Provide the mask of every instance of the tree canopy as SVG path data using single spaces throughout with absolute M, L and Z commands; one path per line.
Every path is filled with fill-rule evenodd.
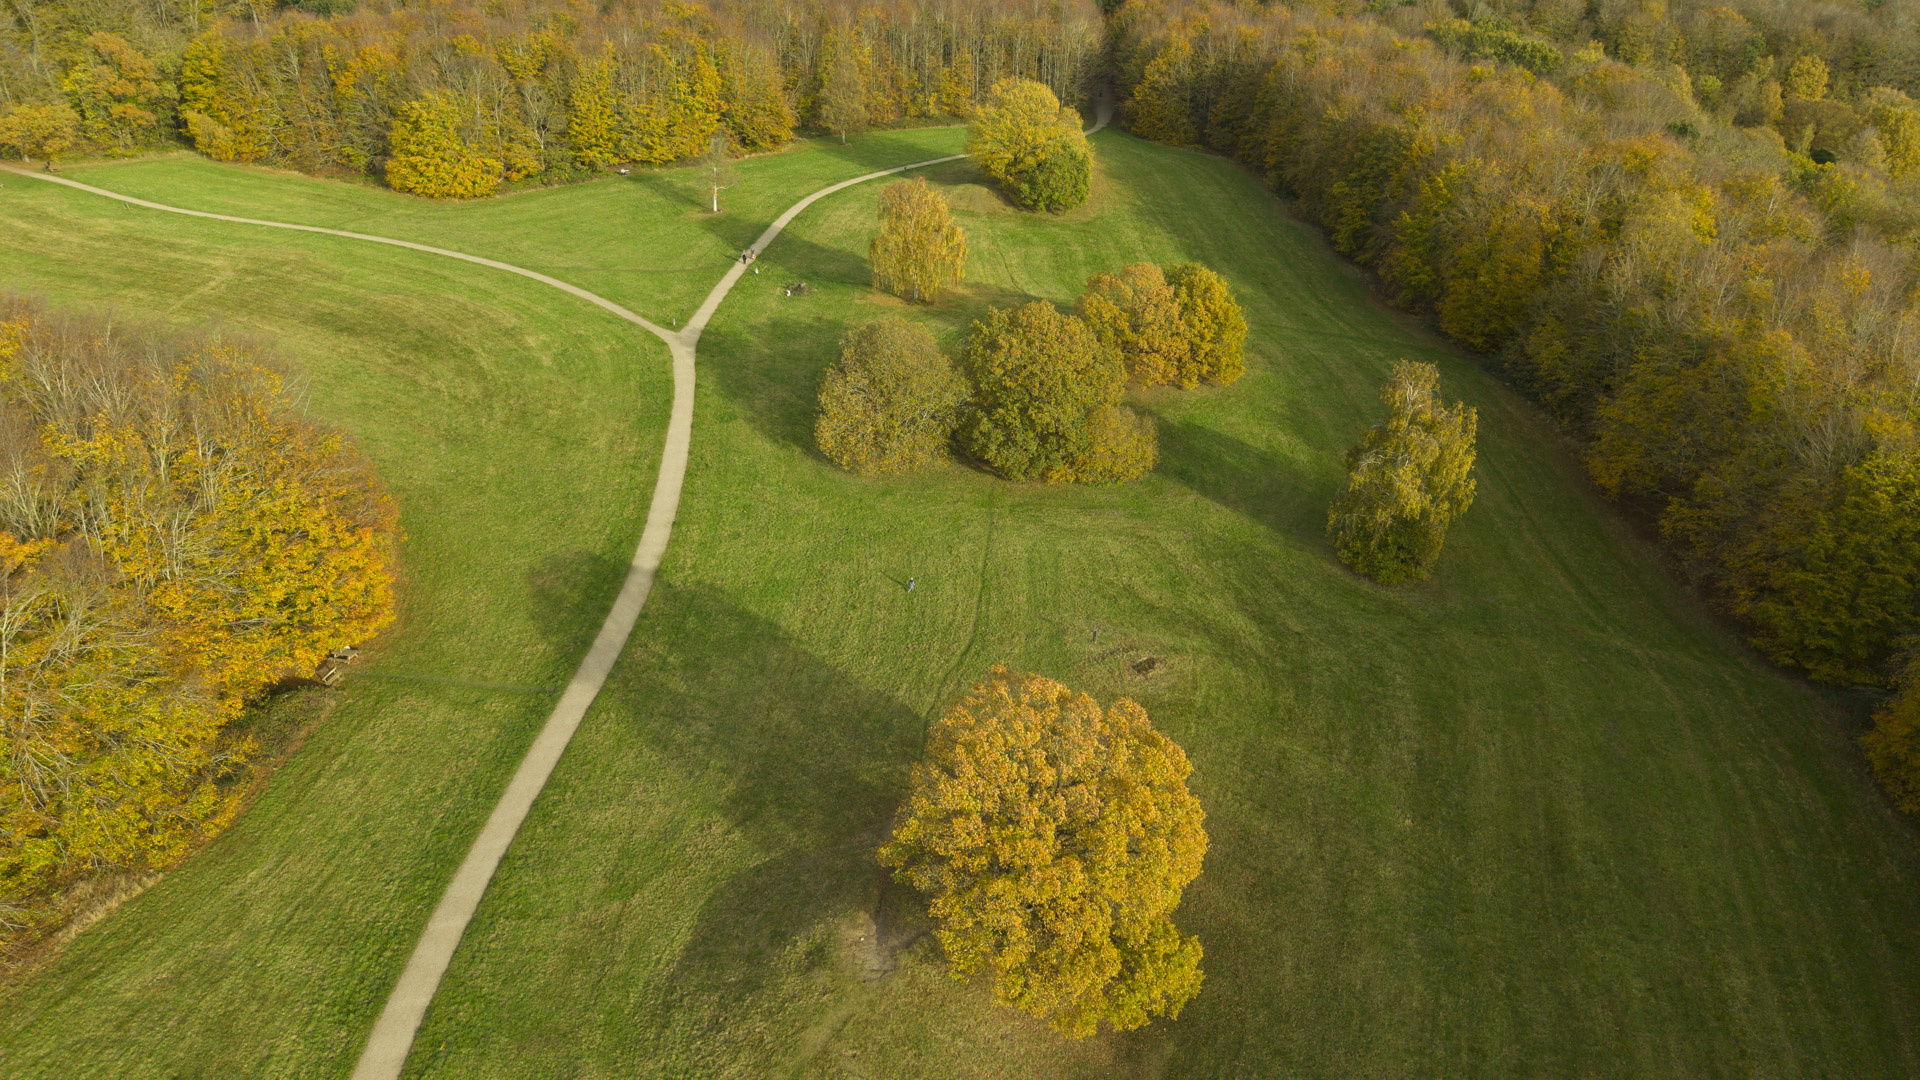
M 875 287 L 914 301 L 933 302 L 942 291 L 958 283 L 963 276 L 968 252 L 963 231 L 953 222 L 945 197 L 920 177 L 887 185 L 879 197 L 880 232 L 870 242 L 870 259 Z
M 1920 815 L 1920 659 L 1910 663 L 1897 693 L 1876 715 L 1874 727 L 1862 740 L 1875 774 L 1898 808 L 1910 814 Z
M 1107 707 L 1048 678 L 996 669 L 931 727 L 925 758 L 914 767 L 907 801 L 879 860 L 926 896 L 954 977 L 988 976 L 998 1000 L 1045 1020 L 1062 1033 L 1082 1038 L 1104 1023 L 1116 1030 L 1138 1029 L 1155 1016 L 1175 1017 L 1201 987 L 1201 944 L 1171 921 L 1186 886 L 1199 876 L 1207 846 L 1203 811 L 1186 784 L 1192 768 L 1180 747 L 1152 727 L 1144 708 L 1124 698 Z
M 995 179 L 1015 202 L 1028 210 L 1060 212 L 1084 203 L 1090 191 L 1092 154 L 1077 111 L 1061 104 L 1051 89 L 1037 81 L 1015 78 L 1000 81 L 972 119 L 968 151 L 983 172 Z
M 1188 347 L 1176 372 L 1179 384 L 1189 390 L 1204 381 L 1230 385 L 1244 373 L 1244 344 L 1249 330 L 1241 309 L 1224 277 L 1200 264 L 1186 263 L 1167 269 L 1165 277 L 1175 293 L 1181 330 Z
M 1075 310 L 1086 321 L 1102 344 L 1119 355 L 1132 382 L 1146 387 L 1176 382 L 1191 353 L 1176 294 L 1159 266 L 1149 263 L 1134 263 L 1115 273 L 1098 273 L 1090 277 Z
M 165 865 L 228 820 L 238 795 L 226 781 L 245 765 L 251 744 L 227 730 L 244 705 L 287 675 L 309 675 L 329 650 L 366 639 L 392 620 L 396 512 L 366 464 L 340 434 L 317 427 L 298 412 L 279 372 L 259 349 L 230 339 L 168 335 L 128 328 L 103 317 L 57 316 L 20 300 L 0 300 L 0 728 L 0 905 L 27 914 L 8 922 L 31 925 L 30 900 L 82 869 Z
M 962 362 L 974 393 L 961 427 L 961 442 L 974 457 L 1011 479 L 1038 479 L 1050 482 L 1108 482 L 1132 479 L 1151 469 L 1157 456 L 1151 427 L 1118 405 L 1127 377 L 1118 355 L 1103 346 L 1087 323 L 1040 300 L 1012 309 L 992 309 L 974 326 Z
M 839 358 L 829 370 L 822 385 L 815 437 L 823 454 L 840 466 L 861 475 L 901 472 L 925 466 L 941 459 L 967 394 L 965 382 L 925 327 L 894 316 L 853 329 L 844 337 Z
M 1386 421 L 1370 429 L 1348 455 L 1348 481 L 1330 509 L 1328 531 L 1339 557 L 1356 571 L 1388 585 L 1424 575 L 1439 557 L 1448 525 L 1470 507 L 1476 488 L 1471 472 L 1475 456 L 1476 410 L 1462 404 L 1445 405 L 1438 396 L 1438 370 L 1432 364 L 1401 360 L 1381 394 L 1390 411 Z

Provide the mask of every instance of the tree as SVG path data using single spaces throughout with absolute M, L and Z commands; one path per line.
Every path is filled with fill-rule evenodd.
M 120 36 L 96 31 L 85 40 L 90 54 L 70 69 L 61 85 L 69 100 L 77 107 L 81 126 L 90 140 L 125 151 L 158 132 L 161 111 L 170 108 L 170 99 L 178 95 L 153 61 Z
M 1116 274 L 1099 273 L 1091 276 L 1076 306 L 1077 314 L 1086 321 L 1102 344 L 1119 355 L 1131 380 L 1142 387 L 1177 382 L 1183 369 L 1189 365 L 1190 348 L 1176 292 L 1160 268 L 1148 262 L 1127 265 Z
M 1783 96 L 1787 101 L 1808 102 L 1821 100 L 1826 96 L 1830 75 L 1828 65 L 1818 56 L 1807 54 L 1796 59 L 1789 67 L 1782 85 Z
M 839 136 L 843 145 L 850 134 L 857 134 L 865 130 L 869 119 L 867 107 L 865 77 L 855 52 L 853 34 L 849 32 L 841 37 L 821 92 L 821 123 Z
M 108 318 L 52 317 L 34 305 L 0 298 L 0 591 L 0 908 L 19 907 L 86 868 L 164 866 L 227 823 L 243 788 L 229 782 L 247 763 L 252 743 L 232 726 L 244 707 L 289 675 L 307 676 L 331 649 L 367 639 L 392 619 L 396 513 L 366 464 L 339 433 L 318 428 L 299 414 L 282 374 L 256 349 L 230 340 L 154 334 Z
M 880 232 L 870 242 L 870 257 L 875 287 L 914 301 L 933 302 L 943 290 L 960 282 L 968 253 L 963 232 L 952 220 L 945 197 L 922 178 L 894 183 L 882 190 L 879 200 Z
M 1898 694 L 1876 715 L 1874 728 L 1861 740 L 1876 776 L 1899 809 L 1910 814 L 1920 815 L 1920 660 L 1911 665 Z
M 1181 386 L 1191 389 L 1204 380 L 1230 385 L 1244 373 L 1243 347 L 1249 327 L 1229 285 L 1221 275 L 1201 265 L 1190 263 L 1171 267 L 1165 274 L 1176 295 L 1181 330 L 1188 347 L 1177 374 Z
M 1445 405 L 1437 395 L 1438 371 L 1432 364 L 1399 361 L 1381 395 L 1391 410 L 1387 421 L 1372 428 L 1348 456 L 1348 482 L 1330 509 L 1328 531 L 1341 560 L 1358 572 L 1388 585 L 1424 575 L 1439 557 L 1448 524 L 1470 507 L 1476 487 L 1471 471 L 1475 455 L 1476 410 L 1459 404 Z
M 979 110 L 970 129 L 968 151 L 982 171 L 996 180 L 1014 201 L 1029 210 L 1063 212 L 1084 202 L 1090 190 L 1092 152 L 1083 132 L 1078 111 L 1061 105 L 1054 93 L 1043 84 L 1031 80 L 1014 78 L 996 82 L 988 101 Z
M 54 158 L 73 144 L 78 126 L 78 118 L 71 108 L 64 104 L 47 105 L 16 105 L 0 121 L 0 144 L 18 149 L 23 160 L 36 156 L 44 158 L 51 167 Z
M 966 384 L 925 327 L 894 316 L 853 329 L 843 338 L 840 357 L 827 373 L 820 394 L 814 438 L 822 453 L 839 466 L 864 476 L 922 468 L 940 459 L 966 397 Z
M 710 187 L 712 213 L 719 213 L 718 192 L 737 184 L 737 173 L 734 167 L 727 135 L 716 131 L 708 140 L 707 147 L 696 163 L 704 182 Z
M 386 168 L 388 184 L 396 190 L 437 198 L 471 198 L 489 196 L 498 186 L 505 168 L 500 160 L 477 152 L 461 135 L 461 105 L 451 93 L 439 92 L 404 105 L 394 123 L 390 139 L 393 153 Z
M 1152 467 L 1153 456 L 1135 454 L 1126 460 L 1131 469 L 1119 475 L 1099 463 L 1117 457 L 1094 444 L 1095 430 L 1136 449 L 1141 427 L 1123 422 L 1118 405 L 1127 378 L 1119 357 L 1102 345 L 1085 321 L 1062 313 L 1047 302 L 1032 302 L 1013 309 L 990 309 L 985 319 L 974 324 L 962 364 L 974 392 L 959 433 L 967 452 L 1010 479 L 1055 482 L 1103 482 L 1135 478 Z M 1098 410 L 1119 410 L 1102 414 L 1098 426 L 1092 423 Z
M 930 911 L 955 978 L 988 974 L 998 1000 L 1046 1021 L 1062 1034 L 1084 1038 L 1104 1022 L 1117 1031 L 1136 1029 L 1155 1016 L 1175 1017 L 1201 986 L 1201 944 L 1171 920 L 1186 887 L 1199 875 L 1207 846 L 1202 808 L 1186 785 L 1192 768 L 1179 746 L 1153 728 L 1144 709 L 1124 698 L 1107 707 L 1050 679 L 996 669 L 932 726 L 924 759 L 913 768 L 907 804 L 878 858 L 898 877 L 930 897 Z

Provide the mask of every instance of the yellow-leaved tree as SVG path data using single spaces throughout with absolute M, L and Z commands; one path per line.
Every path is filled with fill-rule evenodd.
M 972 399 L 960 427 L 960 440 L 971 455 L 1011 479 L 1093 483 L 1128 481 L 1148 472 L 1157 461 L 1157 438 L 1151 422 L 1118 405 L 1126 385 L 1126 372 L 1118 356 L 1103 346 L 1085 320 L 1060 312 L 1051 304 L 1038 300 L 1013 309 L 989 309 L 985 318 L 974 324 L 962 364 L 971 384 Z
M 1077 314 L 1088 323 L 1101 343 L 1120 356 L 1133 383 L 1145 386 L 1162 385 L 1177 381 L 1183 368 L 1187 366 L 1190 348 L 1181 322 L 1179 300 L 1161 268 L 1149 262 L 1126 265 L 1118 273 L 1099 273 L 1091 276 L 1076 306 Z
M 967 394 L 966 384 L 926 327 L 891 316 L 854 329 L 844 337 L 840 356 L 823 381 L 815 432 L 817 445 L 830 460 L 856 474 L 869 475 L 906 471 L 930 465 L 942 457 Z
M 1175 266 L 1166 271 L 1166 278 L 1175 293 L 1181 330 L 1188 346 L 1177 373 L 1177 381 L 1188 390 L 1202 382 L 1233 383 L 1244 373 L 1244 345 L 1248 332 L 1246 320 L 1230 287 L 1220 274 L 1199 264 L 1189 263 Z
M 503 162 L 476 150 L 462 134 L 463 110 L 460 100 L 452 93 L 443 91 L 403 104 L 390 133 L 392 155 L 386 166 L 387 181 L 396 190 L 437 198 L 475 198 L 490 195 L 497 189 L 505 169 Z
M 1875 774 L 1897 806 L 1907 813 L 1920 815 L 1920 659 L 1910 664 L 1895 697 L 1876 715 L 1874 727 L 1862 740 Z
M 1117 1031 L 1139 1028 L 1156 1016 L 1175 1017 L 1201 987 L 1201 944 L 1171 920 L 1185 887 L 1199 875 L 1207 846 L 1203 811 L 1186 784 L 1192 768 L 1180 747 L 1153 727 L 1144 709 L 1125 698 L 1107 707 L 1050 679 L 998 669 L 941 717 L 930 731 L 926 755 L 913 769 L 909 797 L 879 859 L 927 897 L 954 977 L 988 976 L 998 1000 L 1042 1019 L 1064 1034 L 1084 1038 L 1104 1022 Z
M 61 103 L 48 105 L 16 105 L 0 118 L 0 146 L 17 150 L 22 160 L 39 157 L 52 164 L 54 158 L 72 146 L 78 130 L 78 117 L 68 105 Z
M 1348 455 L 1348 481 L 1330 509 L 1328 531 L 1339 557 L 1357 572 L 1387 584 L 1425 575 L 1439 556 L 1449 524 L 1469 508 L 1476 490 L 1472 474 L 1478 413 L 1468 405 L 1443 403 L 1438 394 L 1438 370 L 1433 364 L 1400 360 L 1381 395 L 1391 411 L 1386 421 L 1370 429 Z
M 964 273 L 967 251 L 964 233 L 952 219 L 946 199 L 922 177 L 887 185 L 878 199 L 881 230 L 870 242 L 870 257 L 875 287 L 913 301 L 934 302 L 942 291 L 958 283 Z
M 0 721 L 0 930 L 28 930 L 58 914 L 57 888 L 87 870 L 165 866 L 231 818 L 252 745 L 229 728 L 244 707 L 288 675 L 309 675 L 329 650 L 367 639 L 392 619 L 396 513 L 366 464 L 341 437 L 301 417 L 279 373 L 258 349 L 231 341 L 135 331 L 104 317 L 54 316 L 23 300 L 0 301 Z
M 1046 85 L 1029 79 L 1011 78 L 997 81 L 988 100 L 978 109 L 970 128 L 968 151 L 982 171 L 995 179 L 1015 202 L 1028 210 L 1062 212 L 1084 203 L 1090 191 L 1092 151 L 1082 129 L 1078 111 L 1063 105 Z

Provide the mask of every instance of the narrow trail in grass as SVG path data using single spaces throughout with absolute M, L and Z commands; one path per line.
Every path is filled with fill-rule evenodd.
M 622 587 L 594 641 L 439 901 L 372 1031 L 351 1080 L 398 1080 L 419 1028 L 466 929 L 502 858 L 621 654 L 651 590 L 677 514 L 691 446 L 697 342 L 718 307 L 749 267 L 744 259 L 736 260 L 681 329 L 673 332 L 591 291 L 531 269 L 467 253 L 373 234 L 193 210 L 131 197 L 53 174 L 0 166 L 1 170 L 158 211 L 225 222 L 319 234 L 393 246 L 451 258 L 523 276 L 576 296 L 648 331 L 668 346 L 673 364 L 673 396 L 658 477 L 643 532 Z M 814 191 L 788 208 L 758 236 L 749 249 L 757 257 L 798 215 L 820 199 L 876 178 L 965 159 L 960 153 L 863 174 Z M 1105 127 L 1112 115 L 1110 99 L 1102 94 L 1089 136 Z

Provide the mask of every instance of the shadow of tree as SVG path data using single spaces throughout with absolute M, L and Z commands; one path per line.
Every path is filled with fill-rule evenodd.
M 1236 511 L 1276 532 L 1317 544 L 1325 525 L 1325 509 L 1336 493 L 1320 478 L 1307 476 L 1276 455 L 1269 454 L 1237 438 L 1188 420 L 1161 419 L 1159 425 L 1160 462 L 1155 471 L 1226 508 Z
M 587 647 L 626 575 L 628 564 L 601 552 L 579 549 L 549 555 L 533 566 L 527 574 L 527 597 L 542 637 L 553 642 L 563 655 L 576 655 Z
M 828 919 L 877 906 L 881 871 L 872 856 L 904 792 L 908 765 L 918 751 L 924 719 L 902 702 L 841 673 L 793 640 L 784 630 L 711 589 L 682 589 L 663 583 L 650 601 L 650 615 L 671 647 L 644 660 L 651 670 L 645 681 L 668 688 L 645 709 L 622 711 L 656 752 L 690 771 L 729 778 L 719 813 L 767 857 L 733 876 L 710 892 L 668 976 L 659 982 L 666 1015 L 701 1028 L 675 1034 L 703 1046 L 752 1035 L 737 1029 L 738 1009 L 780 970 L 780 961 Z

